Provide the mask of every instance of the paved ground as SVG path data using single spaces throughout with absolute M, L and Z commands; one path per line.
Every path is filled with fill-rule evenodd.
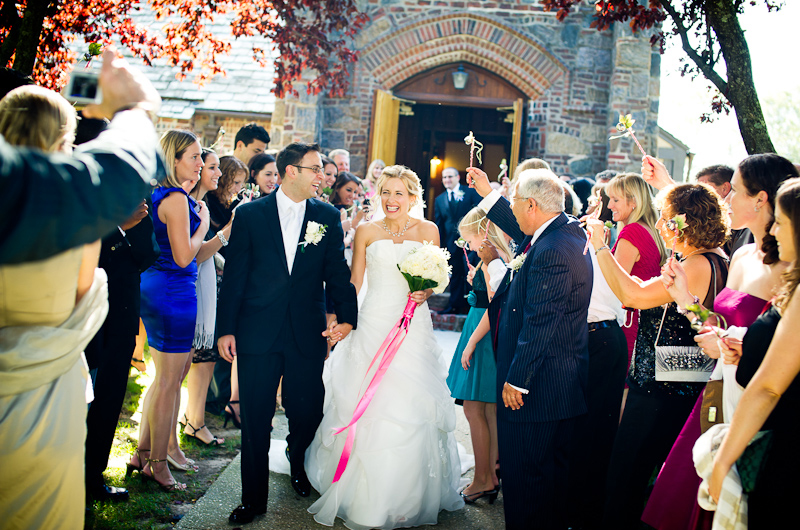
M 228 515 L 239 504 L 241 492 L 240 471 L 240 457 L 238 455 L 207 492 L 184 517 L 177 526 L 178 529 L 193 530 L 231 529 L 236 528 L 227 522 Z M 324 527 L 316 523 L 306 509 L 320 497 L 315 492 L 308 498 L 300 498 L 292 489 L 287 475 L 270 473 L 270 495 L 267 515 L 259 517 L 252 523 L 246 526 L 247 530 L 318 530 Z M 444 530 L 478 530 L 503 528 L 503 495 L 492 505 L 482 501 L 455 512 L 441 512 L 437 528 Z M 472 453 L 468 426 L 461 407 L 456 407 L 458 418 L 456 437 L 468 452 Z M 456 332 L 436 331 L 437 337 L 445 352 L 454 352 L 459 336 Z M 274 426 L 273 439 L 286 438 L 286 421 L 284 416 L 278 414 Z M 472 474 L 472 469 L 461 478 L 464 485 L 468 483 Z M 337 520 L 334 529 L 345 529 L 341 520 Z

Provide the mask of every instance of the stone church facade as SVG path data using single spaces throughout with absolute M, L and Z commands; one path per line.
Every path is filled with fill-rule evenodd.
M 346 97 L 309 96 L 298 83 L 299 96 L 276 101 L 271 121 L 272 148 L 298 140 L 320 142 L 325 151 L 343 146 L 352 152 L 351 169 L 362 175 L 371 158 L 390 152 L 379 144 L 389 135 L 399 135 L 397 154 L 409 132 L 392 120 L 376 123 L 378 92 L 385 92 L 414 113 L 414 102 L 457 107 L 501 107 L 502 102 L 521 102 L 510 119 L 514 144 L 503 153 L 521 159 L 538 156 L 549 162 L 556 173 L 590 177 L 604 169 L 639 170 L 641 155 L 630 139 L 608 141 L 620 113 L 632 113 L 638 138 L 648 153 L 656 154 L 657 123 L 660 80 L 660 54 L 649 46 L 649 35 L 632 35 L 628 26 L 618 24 L 603 33 L 589 27 L 595 7 L 584 5 L 559 23 L 553 13 L 544 12 L 537 0 L 479 1 L 451 0 L 364 0 L 359 5 L 372 18 L 355 40 L 360 59 L 351 70 L 351 87 Z M 460 93 L 450 86 L 449 71 L 460 67 L 469 73 L 473 88 Z M 477 126 L 464 114 L 451 114 L 455 122 L 440 124 L 451 131 L 462 130 L 465 135 Z M 431 139 L 419 144 L 427 157 L 436 154 L 436 131 L 425 132 Z M 494 98 L 480 95 L 493 82 L 509 94 Z M 442 75 L 425 80 L 426 73 L 438 70 Z M 397 157 L 386 162 L 407 163 Z M 428 169 L 416 168 L 422 178 Z

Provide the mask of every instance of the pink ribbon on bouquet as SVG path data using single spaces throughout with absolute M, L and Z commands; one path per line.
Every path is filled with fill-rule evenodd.
M 357 405 L 349 423 L 333 434 L 338 435 L 349 428 L 344 447 L 332 483 L 336 483 L 346 469 L 351 453 L 358 421 L 366 410 L 374 396 L 388 368 L 408 333 L 408 328 L 415 311 L 417 304 L 410 296 L 401 317 L 395 326 L 391 330 L 373 358 L 367 370 L 367 374 L 385 350 L 385 353 L 379 363 L 376 371 L 366 390 Z

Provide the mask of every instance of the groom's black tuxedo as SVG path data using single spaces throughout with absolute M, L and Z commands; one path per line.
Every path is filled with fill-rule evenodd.
M 356 325 L 357 307 L 355 290 L 350 281 L 350 272 L 344 257 L 343 234 L 338 210 L 332 206 L 315 199 L 306 200 L 306 212 L 298 243 L 303 241 L 308 222 L 313 221 L 327 226 L 325 235 L 317 245 L 308 244 L 303 252 L 298 246 L 291 276 L 288 272 L 275 192 L 262 199 L 238 208 L 233 226 L 219 298 L 216 329 L 218 337 L 229 334 L 235 335 L 238 352 L 250 355 L 267 353 L 274 344 L 279 328 L 286 320 L 303 356 L 324 359 L 327 348 L 322 334 L 326 327 L 324 281 L 328 286 L 328 292 L 333 299 L 338 321 Z
M 326 329 L 324 282 L 333 301 L 339 323 L 351 323 L 355 329 L 357 318 L 357 300 L 343 252 L 343 235 L 339 212 L 332 206 L 315 199 L 308 199 L 298 244 L 303 241 L 309 220 L 327 226 L 325 235 L 317 245 L 307 244 L 304 251 L 298 246 L 290 275 L 286 259 L 276 193 L 238 208 L 234 219 L 218 303 L 217 336 L 235 335 L 238 358 L 242 423 L 242 503 L 266 508 L 268 485 L 268 456 L 271 419 L 274 413 L 278 383 L 283 375 L 282 401 L 289 423 L 290 433 L 287 438 L 293 470 L 302 470 L 305 452 L 321 420 L 324 391 L 321 375 L 327 348 L 322 332 Z

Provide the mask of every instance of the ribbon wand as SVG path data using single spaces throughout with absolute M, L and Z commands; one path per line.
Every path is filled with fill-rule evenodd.
M 497 178 L 497 182 L 502 182 L 503 177 L 507 176 L 508 168 L 507 162 L 505 158 L 504 157 L 499 165 L 499 167 L 501 171 Z
M 464 140 L 465 144 L 470 145 L 470 158 L 469 167 L 473 167 L 473 158 L 477 158 L 479 164 L 482 164 L 482 160 L 481 153 L 483 148 L 483 144 L 481 142 L 477 141 L 472 131 L 471 130 L 469 134 Z M 468 181 L 469 187 L 474 188 L 474 185 L 471 178 L 468 176 Z
M 632 118 L 632 114 L 624 115 L 620 114 L 618 123 L 616 126 L 617 131 L 621 132 L 622 134 L 610 137 L 609 140 L 621 138 L 629 136 L 633 139 L 643 156 L 648 156 L 636 137 L 632 127 L 636 120 Z
M 602 211 L 603 206 L 602 204 L 602 200 L 600 200 L 597 207 L 593 213 L 589 215 L 589 219 L 599 219 Z M 586 255 L 590 246 L 591 240 L 591 235 L 587 240 L 583 251 L 583 255 Z

